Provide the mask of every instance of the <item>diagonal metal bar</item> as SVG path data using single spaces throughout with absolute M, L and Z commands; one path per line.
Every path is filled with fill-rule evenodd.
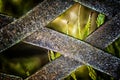
M 92 45 L 95 45 L 93 46 L 97 47 L 101 49 L 104 49 L 113 42 L 120 37 L 120 13 L 111 20 L 106 23 L 101 27 L 89 36 L 86 38 L 88 39 L 84 40 Z
M 120 69 L 120 59 L 117 58 L 107 53 L 92 46 L 86 43 L 81 41 L 68 36 L 62 34 L 52 30 L 51 29 L 43 28 L 36 32 L 32 35 L 26 39 L 24 40 L 26 41 L 36 45 L 47 49 L 52 50 L 56 52 L 60 52 L 61 54 L 70 58 L 72 58 L 76 60 L 85 64 L 89 65 L 98 70 L 114 77 L 119 78 L 119 74 L 118 72 Z M 116 24 L 119 23 L 120 23 L 119 17 L 120 19 L 120 14 L 119 14 L 117 15 L 110 21 L 105 24 L 107 26 L 102 26 L 104 27 L 108 27 L 108 30 L 110 25 L 107 25 L 107 24 L 111 23 L 111 25 L 115 25 L 110 27 L 118 26 L 117 27 L 118 32 L 117 35 L 120 36 L 120 24 Z M 104 35 L 109 37 L 108 38 L 111 36 L 115 36 L 113 35 L 106 35 L 108 34 Z M 114 38 L 116 37 L 113 37 L 113 40 L 115 40 Z M 117 33 L 115 32 L 113 31 L 113 33 Z M 111 42 L 111 41 L 112 40 L 108 41 Z
M 78 66 L 79 68 L 81 64 L 81 67 L 83 63 L 76 61 L 72 59 L 70 59 L 66 57 L 66 58 L 63 56 L 61 56 L 61 57 L 54 61 L 53 61 L 44 67 L 40 70 L 39 75 L 37 71 L 37 74 L 33 74 L 37 77 L 33 77 L 31 78 L 30 76 L 30 79 L 36 80 L 34 79 L 41 80 L 45 80 L 49 79 L 54 80 L 55 79 L 59 79 L 63 78 L 71 73 L 71 71 L 75 70 Z M 0 21 L 1 19 L 0 24 L 3 24 L 1 25 L 0 26 L 1 28 L 8 24 L 14 20 L 14 18 L 1 14 L 0 17 Z M 7 74 L 8 75 L 1 73 L 0 75 L 0 79 L 13 79 L 14 76 L 11 77 L 11 76 Z M 14 80 L 15 79 L 17 79 L 19 78 L 15 76 Z M 53 76 L 54 74 L 54 78 Z M 6 77 L 7 76 L 9 77 Z
M 1 14 L 0 15 L 0 29 L 6 25 L 10 23 L 15 19 L 13 18 L 12 17 Z
M 10 75 L 2 73 L 0 73 L 0 80 L 23 80 L 23 79 L 17 76 Z
M 66 59 L 64 58 L 68 58 L 63 56 L 61 57 L 63 58 L 59 58 L 45 66 L 40 70 L 36 72 L 38 73 L 31 75 L 33 76 L 28 77 L 27 79 L 33 80 L 37 79 L 35 80 L 40 79 L 47 80 L 52 79 L 50 80 L 60 79 L 60 80 L 71 73 L 73 71 L 78 67 L 82 66 L 83 64 L 79 62 L 76 63 L 75 59 L 74 61 L 73 59 L 72 64 L 73 65 L 69 65 L 71 60 L 70 58 Z M 115 33 L 119 34 L 120 27 L 119 29 L 116 28 L 119 26 L 112 26 L 114 25 L 112 24 L 117 25 L 114 23 L 116 18 L 108 22 L 97 30 L 86 39 L 85 41 L 89 42 L 90 44 L 95 46 L 99 48 L 105 49 L 109 44 L 109 43 L 113 43 L 111 42 L 115 41 L 116 38 L 118 38 L 118 34 L 116 37 L 113 33 Z M 54 77 L 53 78 L 50 76 L 53 72 L 54 73 Z M 96 37 L 100 39 L 97 39 L 97 41 L 98 41 L 100 42 L 96 43 L 96 40 L 95 36 Z M 101 35 L 104 35 L 105 38 L 101 38 L 100 34 Z M 116 30 L 111 29 L 113 28 L 116 29 Z M 103 42 L 103 43 L 101 46 L 101 42 Z M 106 32 L 109 32 L 107 35 Z M 75 62 L 75 64 L 73 63 L 74 62 Z M 74 65 L 75 65 L 76 66 L 72 66 Z M 117 29 L 118 31 L 116 31 Z M 96 34 L 98 35 L 95 35 Z M 64 67 L 66 68 L 63 68 Z
M 71 73 L 71 71 L 75 70 L 76 68 L 82 66 L 82 63 L 78 62 L 74 60 L 72 60 L 68 58 L 66 58 L 62 56 L 62 57 L 56 60 L 42 68 L 41 70 L 36 73 L 38 74 L 35 74 L 28 78 L 29 80 L 29 78 L 34 80 L 35 79 L 46 79 L 44 80 L 50 79 L 54 80 L 55 79 L 59 79 L 63 78 Z M 2 22 L 3 21 L 6 20 L 6 22 L 5 22 L 0 23 L 1 25 L 3 23 L 4 25 L 7 24 L 12 20 L 14 20 L 9 17 L 3 16 L 4 15 L 0 16 L 1 17 L 3 18 L 0 18 Z M 50 77 L 53 76 L 54 75 L 54 77 Z M 94 37 L 93 35 L 92 37 Z M 52 69 L 51 67 L 52 65 Z M 54 74 L 51 74 L 52 73 Z
M 53 61 L 45 66 L 40 70 L 31 76 L 26 79 L 27 80 L 60 80 L 64 78 L 70 74 L 72 72 L 70 71 L 74 71 L 76 68 L 80 67 L 80 64 L 82 67 L 83 63 L 76 61 L 72 59 L 66 58 L 68 57 L 61 56 L 61 57 L 57 59 L 54 61 Z
M 114 17 L 116 14 L 120 12 L 120 6 L 119 8 L 120 2 L 119 0 L 74 0 L 76 1 L 83 5 L 88 7 L 92 9 L 105 14 L 110 18 Z
M 1 52 L 10 47 L 13 45 L 14 45 L 22 40 L 26 37 L 28 36 L 40 28 L 43 28 L 41 27 L 45 26 L 52 20 L 57 16 L 63 12 L 68 8 L 74 3 L 72 0 L 64 0 L 66 1 L 62 0 L 44 0 L 42 3 L 37 6 L 32 10 L 26 14 L 26 15 L 15 21 L 0 29 L 0 52 Z

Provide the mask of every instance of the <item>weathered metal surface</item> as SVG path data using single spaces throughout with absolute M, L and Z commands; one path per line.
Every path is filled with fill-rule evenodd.
M 120 6 L 119 8 L 120 2 L 119 0 L 74 0 L 76 1 L 83 5 L 88 7 L 92 9 L 105 14 L 110 18 L 111 18 L 116 15 L 116 14 L 120 12 Z
M 73 66 L 74 68 L 73 69 L 68 69 L 68 71 L 67 72 L 70 72 L 69 70 L 71 70 L 71 71 L 75 69 L 75 67 Z M 58 68 L 61 68 L 62 71 L 62 68 L 61 67 L 59 67 L 59 64 L 56 64 L 56 65 Z M 114 38 L 116 37 L 110 38 L 110 40 L 113 39 L 115 40 Z M 50 71 L 49 67 L 46 71 Z M 60 74 L 57 74 L 58 76 L 62 77 Z M 41 77 L 39 76 L 41 72 L 42 73 L 41 71 L 40 73 L 38 71 L 39 74 L 38 77 Z M 75 65 L 80 66 L 79 62 L 78 64 Z M 51 66 L 51 65 L 47 65 L 46 67 Z M 93 46 L 95 43 L 91 43 Z M 66 61 L 65 64 L 69 64 Z M 61 62 L 64 62 L 64 61 L 61 60 L 60 58 Z M 88 42 L 90 43 L 91 42 L 86 40 Z M 96 31 L 98 34 L 99 32 Z M 96 46 L 100 48 L 99 46 Z M 45 72 L 45 75 L 47 72 Z M 101 29 L 100 31 L 102 31 Z M 107 43 L 106 45 L 108 45 Z M 44 70 L 44 68 L 42 70 Z M 56 68 L 55 70 L 57 70 Z M 65 74 L 65 72 L 63 72 Z M 57 78 L 58 80 L 59 78 Z M 59 58 L 58 61 L 59 61 Z M 51 70 L 54 71 L 54 70 Z M 55 63 L 53 62 L 55 64 Z M 63 67 L 65 67 L 63 66 Z M 71 67 L 72 68 L 72 66 Z M 56 73 L 58 73 L 56 72 Z M 112 22 L 112 21 L 111 21 Z M 108 24 L 107 25 L 108 25 Z M 107 29 L 106 29 L 107 30 Z M 95 36 L 95 35 L 94 35 Z M 91 37 L 90 38 L 91 38 Z M 89 39 L 89 38 L 88 38 Z M 94 41 L 95 41 L 95 40 Z M 97 43 L 98 44 L 98 43 Z M 103 46 L 104 46 L 104 45 Z M 69 60 L 69 59 L 68 60 Z M 75 61 L 75 60 L 74 61 Z M 56 63 L 57 63 L 57 62 Z M 50 63 L 51 64 L 51 63 Z M 63 63 L 64 64 L 64 63 Z M 53 65 L 53 64 L 52 64 Z M 62 65 L 62 64 L 61 64 Z M 70 65 L 69 65 L 70 66 Z M 58 71 L 59 72 L 59 71 Z M 49 72 L 48 72 L 49 73 Z M 48 75 L 49 76 L 49 75 Z M 56 76 L 57 77 L 57 76 Z M 35 77 L 34 77 L 35 78 Z M 39 79 L 39 78 L 38 78 Z M 56 78 L 55 79 L 56 79 Z
M 86 43 L 81 41 L 68 36 L 57 32 L 47 28 L 41 28 L 40 30 L 36 32 L 32 35 L 26 39 L 24 40 L 28 43 L 36 44 L 36 45 L 47 49 L 52 50 L 56 52 L 60 52 L 61 54 L 70 58 L 72 58 L 76 60 L 84 63 L 91 66 L 100 71 L 112 76 L 116 77 L 120 77 L 118 72 L 120 69 L 120 59 L 117 58 L 107 53 L 92 46 Z M 115 21 L 116 24 L 120 22 L 118 19 L 120 14 L 119 13 L 116 17 L 111 20 L 111 23 L 114 23 Z M 120 30 L 119 26 L 118 25 L 120 24 L 116 25 L 118 26 L 117 30 Z M 108 34 L 104 35 L 109 37 L 112 35 L 106 35 Z M 116 34 L 119 36 L 120 33 Z M 104 26 L 102 27 L 106 27 L 108 26 Z M 116 26 L 114 25 L 115 26 L 110 26 L 112 27 Z M 110 23 L 109 21 L 108 24 Z M 108 29 L 109 31 L 109 28 Z M 111 43 L 111 40 L 110 41 Z
M 12 17 L 1 14 L 0 15 L 0 29 L 4 26 L 13 21 L 15 19 L 13 18 Z
M 10 75 L 2 73 L 0 73 L 0 80 L 23 80 L 23 79 L 17 76 Z
M 56 19 L 54 18 L 63 12 L 71 6 L 71 4 L 75 3 L 71 0 L 44 0 L 42 3 L 37 6 L 32 10 L 27 13 L 26 15 L 15 21 L 0 29 L 0 52 L 1 52 L 6 49 L 14 45 L 22 40 L 26 37 L 30 35 L 37 30 L 43 27 L 44 26 L 46 26 L 51 20 Z
M 66 57 L 61 56 L 61 57 L 57 59 L 54 61 L 53 61 L 45 66 L 40 70 L 31 76 L 26 79 L 27 80 L 60 80 L 65 77 L 71 73 L 72 70 L 73 72 L 76 68 L 81 67 L 79 66 L 83 64 L 82 63 L 74 60 L 72 59 L 70 59 Z
M 49 65 L 44 66 L 42 69 L 35 74 L 31 76 L 28 78 L 26 79 L 34 79 L 32 80 L 37 79 L 38 80 L 39 79 L 43 79 L 43 75 L 45 79 L 50 79 L 54 80 L 55 79 L 59 79 L 63 78 L 71 73 L 71 71 L 75 70 L 76 68 L 81 66 L 83 64 L 74 60 L 70 61 L 72 60 L 66 57 L 66 60 L 65 57 L 62 56 L 61 58 L 55 60 L 54 62 L 50 63 L 49 64 Z M 51 73 L 56 73 L 52 79 L 51 74 Z M 72 65 L 68 64 L 72 62 Z M 10 19 L 10 22 L 12 20 L 14 19 Z M 9 21 L 7 22 L 5 23 L 9 23 Z M 51 68 L 51 66 L 53 67 L 55 68 Z M 43 71 L 46 73 L 41 72 Z M 91 44 L 95 45 L 92 43 L 91 43 Z M 99 46 L 100 43 L 98 43 Z M 100 47 L 98 46 L 100 49 L 101 45 Z M 93 35 L 92 37 L 94 37 Z M 64 67 L 66 68 L 63 68 Z
M 28 79 L 36 80 L 34 79 L 39 80 L 46 80 L 51 79 L 49 80 L 59 79 L 63 78 L 71 73 L 71 71 L 75 70 L 78 66 L 79 68 L 82 63 L 83 65 L 83 63 L 76 61 L 72 59 L 70 59 L 66 57 L 66 58 L 63 56 L 61 56 L 61 57 L 52 62 L 51 62 L 45 66 L 39 71 L 35 74 L 34 74 L 26 79 L 30 80 Z M 0 19 L 5 20 L 5 21 L 0 22 L 2 24 L 4 25 L 0 25 L 0 27 L 3 27 L 8 24 L 14 20 L 13 18 L 5 15 L 0 15 Z M 10 76 L 8 74 L 4 75 L 6 74 L 1 74 L 0 76 L 1 78 L 0 79 L 3 79 L 3 76 L 5 80 L 8 79 L 12 79 L 14 78 L 8 77 L 5 76 Z M 16 77 L 15 75 L 15 77 L 14 80 Z
M 93 33 L 88 37 L 87 36 L 86 42 L 90 43 L 92 45 L 101 49 L 103 49 L 107 47 L 107 46 L 113 42 L 118 38 L 120 37 L 120 13 L 118 14 L 111 20 L 106 23 Z

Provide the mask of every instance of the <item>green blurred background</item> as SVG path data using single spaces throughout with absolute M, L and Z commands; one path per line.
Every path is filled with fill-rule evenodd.
M 0 0 L 0 13 L 2 13 L 15 17 L 20 17 L 21 16 L 31 9 L 38 4 L 44 0 Z

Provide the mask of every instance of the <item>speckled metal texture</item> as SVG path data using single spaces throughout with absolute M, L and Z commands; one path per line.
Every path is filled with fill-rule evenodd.
M 17 76 L 5 74 L 4 73 L 0 73 L 0 80 L 23 80 L 23 79 Z
M 120 69 L 120 59 L 113 56 L 105 52 L 90 45 L 84 42 L 73 38 L 63 34 L 57 32 L 47 28 L 43 28 L 41 29 L 26 39 L 27 42 L 29 43 L 29 42 L 33 44 L 37 44 L 36 45 L 47 49 L 52 50 L 56 52 L 60 52 L 63 55 L 67 57 L 72 58 L 76 60 L 84 63 L 93 67 L 98 70 L 107 74 L 113 76 L 117 78 L 118 77 L 120 77 L 118 72 Z M 112 20 L 111 23 L 113 22 Z M 114 27 L 113 25 L 112 27 Z
M 95 46 L 96 47 L 103 49 L 107 47 L 107 46 L 113 42 L 118 38 L 120 37 L 120 13 L 118 14 L 112 19 L 106 23 L 97 30 L 92 34 L 88 37 L 87 36 L 86 42 L 90 43 L 90 44 Z
M 75 0 L 78 2 L 83 5 L 88 7 L 99 12 L 106 14 L 108 16 L 110 17 L 108 18 L 111 18 L 115 16 L 116 14 L 120 12 L 120 6 L 119 8 L 120 2 L 119 0 Z
M 82 63 L 74 60 L 72 59 L 70 59 L 66 57 L 61 56 L 61 57 L 57 59 L 54 61 L 53 61 L 45 66 L 40 70 L 31 76 L 26 79 L 29 80 L 60 80 L 65 77 L 69 75 L 71 72 L 72 70 L 73 72 L 76 68 L 81 67 L 79 66 L 83 64 Z
M 74 2 L 70 0 L 44 0 L 42 3 L 37 6 L 32 10 L 30 11 L 24 16 L 17 20 L 15 20 L 15 21 L 0 29 L 0 52 L 1 52 L 10 47 L 21 41 L 21 40 L 30 35 L 34 32 L 43 27 L 44 26 L 46 26 L 51 20 L 56 19 L 54 18 L 63 12 L 71 6 L 71 4 L 75 3 Z
M 69 75 L 71 72 L 72 71 L 76 69 L 76 68 L 82 66 L 80 65 L 84 65 L 83 64 L 72 59 L 73 60 L 71 61 L 71 59 L 70 59 L 66 57 L 64 57 L 62 55 L 62 58 L 57 59 L 53 62 L 49 63 L 49 65 L 44 66 L 42 69 L 35 74 L 34 74 L 28 78 L 26 79 L 33 79 L 31 80 L 38 79 L 44 78 L 40 76 L 43 75 L 44 75 L 45 79 L 47 80 L 51 79 L 51 80 L 58 79 L 60 79 L 64 77 L 65 76 Z M 53 79 L 52 79 L 51 74 L 52 73 L 56 73 L 56 74 Z M 53 67 L 51 70 L 51 66 L 57 67 L 56 68 L 55 67 L 53 71 Z M 73 62 L 72 63 L 72 65 L 69 65 L 70 61 Z M 104 47 L 98 46 L 99 48 L 103 48 Z M 93 45 L 94 45 L 94 43 L 90 43 Z M 42 73 L 43 70 L 45 73 Z M 95 36 L 92 36 L 89 38 L 93 37 Z M 96 32 L 97 31 L 93 32 L 96 33 Z M 101 33 L 100 30 L 99 33 Z M 65 58 L 66 58 L 68 59 L 66 60 Z M 100 44 L 99 42 L 98 45 Z M 67 68 L 62 68 L 65 67 Z M 103 27 L 105 27 L 104 25 Z M 100 38 L 99 40 L 101 40 Z M 74 64 L 75 62 L 75 66 Z M 86 40 L 87 42 L 87 39 Z
M 0 29 L 4 26 L 13 21 L 15 19 L 13 18 L 12 17 L 1 14 L 0 15 Z
M 75 56 L 69 58 L 68 57 L 64 57 L 63 56 L 60 58 L 55 60 L 54 62 L 52 62 L 42 68 L 40 71 L 36 72 L 37 73 L 28 78 L 27 78 L 31 80 L 32 79 L 32 80 L 35 80 L 36 79 L 36 80 L 40 80 L 40 79 L 44 80 L 44 79 L 46 80 L 47 78 L 48 80 L 50 79 L 50 80 L 56 80 L 57 79 L 57 80 L 63 78 L 65 75 L 68 75 L 72 70 L 75 70 L 75 68 L 77 68 L 78 66 L 81 66 L 83 64 L 81 63 L 81 59 L 78 59 L 80 57 L 80 58 L 83 58 L 87 56 L 87 59 L 85 58 L 85 60 L 91 60 L 91 58 L 96 58 L 96 59 L 93 59 L 92 62 L 88 62 L 89 63 L 88 65 L 91 65 L 91 64 L 94 65 L 93 67 L 97 66 L 96 68 L 99 70 L 99 67 L 98 67 L 99 65 L 95 63 L 91 63 L 94 62 L 94 60 L 99 60 L 100 59 L 100 56 L 103 56 L 106 55 L 104 58 L 101 58 L 102 60 L 99 61 L 99 63 L 102 63 L 100 64 L 100 71 L 101 71 L 101 69 L 105 69 L 105 70 L 108 70 L 108 68 L 105 68 L 105 67 L 101 67 L 101 64 L 102 64 L 102 66 L 104 66 L 105 65 L 107 67 L 107 66 L 111 66 L 111 67 L 109 67 L 109 70 L 111 69 L 112 71 L 109 72 L 114 72 L 112 75 L 115 75 L 115 78 L 118 71 L 117 70 L 119 70 L 119 66 L 120 66 L 119 62 L 120 63 L 120 61 L 117 58 L 111 56 L 111 55 L 108 55 L 108 58 L 106 54 L 108 53 L 103 52 L 104 51 L 98 50 L 97 48 L 95 48 L 87 44 L 87 46 L 89 46 L 89 48 L 88 47 L 86 48 L 86 45 L 85 45 L 85 49 L 83 49 L 87 51 L 87 48 L 89 52 L 88 53 L 90 53 L 90 55 L 94 54 L 93 56 L 90 56 L 90 59 L 89 59 L 89 55 L 83 55 L 83 56 L 80 56 L 80 54 L 78 54 L 78 56 L 75 54 Z M 104 46 L 104 44 L 102 46 L 97 46 L 98 48 L 101 48 L 104 49 L 107 46 L 109 42 L 110 43 L 113 42 L 118 36 L 115 35 L 115 36 L 113 35 L 114 37 L 112 37 L 108 40 L 108 43 L 106 44 L 106 46 Z M 89 38 L 86 39 L 87 42 L 91 43 L 91 45 L 94 45 L 95 46 L 95 43 L 91 43 L 91 40 L 89 41 L 89 39 L 91 39 L 93 37 L 98 35 L 94 35 L 96 32 L 97 34 L 100 34 L 99 32 L 101 32 L 102 30 L 98 29 L 98 32 L 96 30 L 95 33 L 92 34 L 91 36 L 89 36 Z M 113 23 L 111 24 L 116 25 L 116 24 L 113 24 L 114 23 L 114 19 L 116 19 L 116 18 L 113 18 L 113 20 L 109 21 L 108 23 L 106 23 L 106 25 L 103 25 L 103 30 L 105 28 L 106 30 L 109 32 L 108 26 L 107 29 L 105 27 L 108 25 L 110 26 L 112 21 L 113 21 Z M 31 39 L 30 43 L 32 43 L 33 45 L 36 45 L 38 43 L 38 46 L 40 43 L 39 42 L 35 42 L 35 44 L 33 42 Z M 108 61 L 113 58 L 113 60 L 110 60 L 113 61 L 113 63 L 112 62 L 108 64 Z M 116 65 L 118 66 L 117 69 L 114 70 L 112 70 L 113 68 L 116 67 Z M 102 54 L 96 54 L 96 55 L 94 53 L 103 53 L 103 55 Z M 113 64 L 114 63 L 114 64 L 117 64 L 113 66 L 113 65 L 111 66 L 111 64 Z M 104 65 L 102 60 L 106 61 L 106 62 L 104 62 Z M 76 58 L 76 61 L 74 60 L 75 57 L 78 57 Z M 37 37 L 38 41 L 39 41 L 39 38 Z M 51 43 L 51 44 L 54 44 L 54 42 Z M 65 40 L 69 40 L 69 39 L 65 39 Z M 73 39 L 73 43 L 74 43 L 74 39 Z M 93 39 L 93 41 L 97 41 Z M 107 74 L 111 75 L 111 74 L 108 73 Z M 87 61 L 85 61 L 83 63 L 85 62 L 86 63 Z M 53 37 L 53 40 L 54 40 L 54 37 Z M 106 37 L 105 40 L 107 40 Z M 97 40 L 100 41 L 100 39 Z M 72 44 L 69 42 L 69 44 Z M 97 43 L 97 44 L 100 44 L 100 43 Z M 48 48 L 50 45 L 48 45 Z M 98 56 L 98 58 L 95 57 Z M 53 68 L 50 68 L 52 66 Z M 49 73 L 52 73 L 52 74 L 49 74 Z M 118 18 L 118 20 L 120 19 Z M 80 42 L 78 41 L 78 43 Z M 55 42 L 55 44 L 57 43 Z M 51 48 L 49 48 L 50 50 Z M 90 48 L 91 50 L 89 50 Z M 91 53 L 93 51 L 93 53 Z M 109 56 L 111 57 L 109 58 Z M 71 64 L 69 64 L 70 62 Z M 104 72 L 103 70 L 102 72 Z M 118 24 L 119 24 L 119 21 Z M 43 33 L 44 34 L 45 32 Z M 117 33 L 119 34 L 118 32 Z M 100 36 L 98 37 L 99 38 Z M 73 59 L 70 59 L 73 58 Z M 48 31 L 50 31 L 48 30 Z M 38 32 L 38 33 L 40 33 Z M 113 32 L 113 33 L 115 33 Z M 35 33 L 35 34 L 37 34 Z M 55 33 L 55 34 L 57 34 Z M 111 36 L 109 35 L 109 36 Z M 84 46 L 83 47 L 84 48 Z M 95 49 L 95 51 L 94 50 Z M 80 51 L 82 51 L 80 50 Z M 99 56 L 99 55 L 101 55 Z M 69 62 L 69 61 L 71 61 Z M 119 61 L 117 62 L 117 61 Z M 65 69 L 64 68 L 65 67 Z M 115 72 L 116 71 L 116 73 Z M 118 2 L 119 3 L 119 2 Z M 110 24 L 110 25 L 109 24 Z M 114 28 L 115 29 L 115 28 Z M 107 30 L 108 29 L 108 30 Z M 107 35 L 108 35 L 108 34 Z M 93 36 L 92 36 L 93 35 Z M 116 37 L 115 36 L 116 36 Z M 69 38 L 69 37 L 68 37 Z M 109 38 L 109 37 L 108 37 Z M 103 38 L 104 39 L 104 38 Z M 84 43 L 84 42 L 83 42 Z M 49 43 L 50 44 L 50 43 Z M 86 44 L 86 43 L 85 44 Z M 47 44 L 46 44 L 47 45 Z M 78 44 L 79 45 L 79 44 Z M 84 45 L 84 44 L 83 45 Z M 63 46 L 64 47 L 64 46 Z M 103 47 L 103 48 L 102 47 Z M 53 48 L 54 49 L 54 48 Z M 67 49 L 66 49 L 67 50 Z M 105 54 L 104 53 L 105 53 Z M 83 60 L 84 60 L 84 59 Z M 80 62 L 79 61 L 80 61 Z M 72 63 L 71 63 L 72 62 Z M 115 63 L 114 62 L 115 62 Z M 61 65 L 60 65 L 61 64 Z M 95 65 L 94 65 L 95 64 Z M 68 68 L 68 69 L 67 69 Z M 115 74 L 114 73 L 115 73 Z M 52 77 L 51 77 L 52 76 Z
M 83 63 L 76 61 L 72 59 L 66 58 L 68 57 L 61 56 L 61 57 L 52 62 L 51 62 L 45 66 L 39 71 L 36 72 L 36 73 L 26 79 L 35 80 L 35 79 L 38 80 L 50 80 L 48 79 L 52 80 L 57 79 L 61 79 L 70 74 L 71 72 L 72 71 L 76 69 L 76 68 L 81 66 L 82 64 L 83 66 Z M 3 26 L 1 25 L 0 26 L 3 27 L 4 25 L 6 25 L 15 19 L 13 19 L 13 18 L 2 14 L 3 15 L 1 16 L 1 14 L 0 16 L 0 20 L 1 18 L 1 17 L 2 17 L 3 20 L 4 20 L 4 18 L 7 20 L 5 22 L 1 22 L 1 24 L 4 24 Z M 14 79 L 10 77 L 5 77 L 10 75 L 6 74 L 3 74 L 1 75 L 0 76 L 2 80 L 4 76 L 4 78 L 5 80 L 8 79 Z M 53 78 L 53 73 L 55 73 L 54 76 Z M 2 16 L 3 16 L 5 17 L 3 17 Z M 8 17 L 10 18 L 7 18 Z

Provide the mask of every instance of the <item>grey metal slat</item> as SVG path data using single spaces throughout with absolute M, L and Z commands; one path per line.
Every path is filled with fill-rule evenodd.
M 70 59 L 66 57 L 66 58 L 63 56 L 61 56 L 61 57 L 54 61 L 53 61 L 47 65 L 43 67 L 40 71 L 37 72 L 37 74 L 34 74 L 36 77 L 33 77 L 32 76 L 34 75 L 32 75 L 30 78 L 29 76 L 30 80 L 31 78 L 32 77 L 32 79 L 35 80 L 35 79 L 39 80 L 43 79 L 41 80 L 46 79 L 44 80 L 48 79 L 52 79 L 50 80 L 56 79 L 60 79 L 70 74 L 71 72 L 72 71 L 76 69 L 78 67 L 80 67 L 80 63 L 82 66 L 83 63 L 76 61 L 72 59 Z M 3 27 L 8 24 L 14 20 L 14 18 L 1 14 L 0 17 L 0 21 L 1 19 L 0 24 L 3 24 L 1 25 L 0 26 L 1 27 Z M 3 78 L 6 79 L 14 79 L 10 77 L 5 77 L 10 75 L 6 74 L 8 75 L 6 75 L 2 73 L 1 72 L 0 78 L 3 79 Z M 14 80 L 16 77 L 15 75 L 15 77 Z M 53 76 L 54 74 L 54 78 Z
M 73 0 L 76 1 L 83 5 L 88 7 L 101 13 L 104 13 L 105 14 L 110 18 L 114 17 L 116 14 L 120 12 L 120 6 L 119 8 L 120 2 L 119 0 Z
M 52 20 L 57 16 L 63 12 L 71 6 L 74 2 L 71 0 L 45 0 L 37 6 L 32 10 L 27 13 L 26 15 L 15 21 L 0 29 L 0 52 L 1 52 L 10 47 L 14 45 L 22 40 L 26 37 L 30 35 L 37 30 L 43 27 L 44 26 L 45 26 Z
M 87 39 L 85 41 L 96 47 L 101 48 L 99 49 L 104 49 L 113 42 L 120 37 L 120 13 L 118 14 L 112 19 L 103 25 L 93 33 L 87 37 Z
M 115 77 L 119 77 L 119 73 L 117 73 L 120 68 L 120 59 L 117 58 L 107 53 L 92 46 L 82 41 L 78 40 L 75 39 L 66 35 L 64 35 L 62 34 L 47 28 L 44 28 L 36 32 L 32 35 L 25 39 L 26 42 L 27 40 L 27 43 L 30 43 L 34 45 L 36 44 L 36 45 L 47 49 L 52 50 L 56 52 L 59 52 L 66 57 L 66 56 L 70 58 L 70 59 L 72 58 L 78 61 L 91 66 L 96 69 L 107 74 Z M 116 23 L 115 27 L 116 26 L 118 27 L 117 30 L 120 31 L 120 26 L 119 26 L 120 24 L 116 24 L 119 23 L 120 23 L 119 18 L 120 14 L 117 15 L 117 16 L 113 18 L 110 22 L 108 22 L 105 24 L 109 23 L 108 24 L 111 22 L 112 23 Z M 109 31 L 109 24 L 108 26 L 108 28 L 107 25 L 105 26 L 101 26 L 103 27 L 107 27 Z M 104 35 L 109 37 L 112 35 Z M 117 34 L 119 37 L 120 33 Z M 117 33 L 115 32 L 113 31 L 113 33 Z M 111 39 L 109 42 L 111 43 Z M 115 26 L 110 26 L 113 27 Z M 114 38 L 116 37 L 111 37 Z
M 28 78 L 32 79 L 30 78 L 35 79 L 42 79 L 40 78 L 44 79 L 43 78 L 47 79 L 51 79 L 51 75 L 50 77 L 50 74 L 54 72 L 55 73 L 57 74 L 53 77 L 55 78 L 52 78 L 53 79 L 60 79 L 67 75 L 72 71 L 76 69 L 76 68 L 81 66 L 83 64 L 74 60 L 70 61 L 72 60 L 68 58 L 69 59 L 65 59 L 65 57 L 61 56 L 63 57 L 56 60 L 48 65 L 44 67 L 39 71 L 38 70 L 37 74 L 35 74 Z M 54 64 L 54 68 L 52 69 L 51 70 L 51 66 L 53 66 Z M 70 62 L 72 62 L 72 65 L 69 65 Z M 41 72 L 44 71 L 45 73 L 44 74 Z M 9 18 L 4 18 L 7 19 Z M 11 18 L 10 21 L 12 20 Z M 7 21 L 9 22 L 8 19 Z M 67 68 L 62 68 L 65 67 Z M 44 75 L 44 77 L 42 76 L 43 75 Z M 92 37 L 94 37 L 93 35 Z M 47 73 L 48 75 L 46 75 Z M 42 77 L 40 77 L 41 75 Z
M 27 80 L 60 80 L 68 76 L 71 72 L 72 71 L 73 71 L 77 68 L 83 65 L 83 63 L 73 60 L 75 59 L 70 59 L 66 57 L 62 56 L 61 57 L 51 62 L 46 65 L 41 69 L 31 76 L 26 79 Z

